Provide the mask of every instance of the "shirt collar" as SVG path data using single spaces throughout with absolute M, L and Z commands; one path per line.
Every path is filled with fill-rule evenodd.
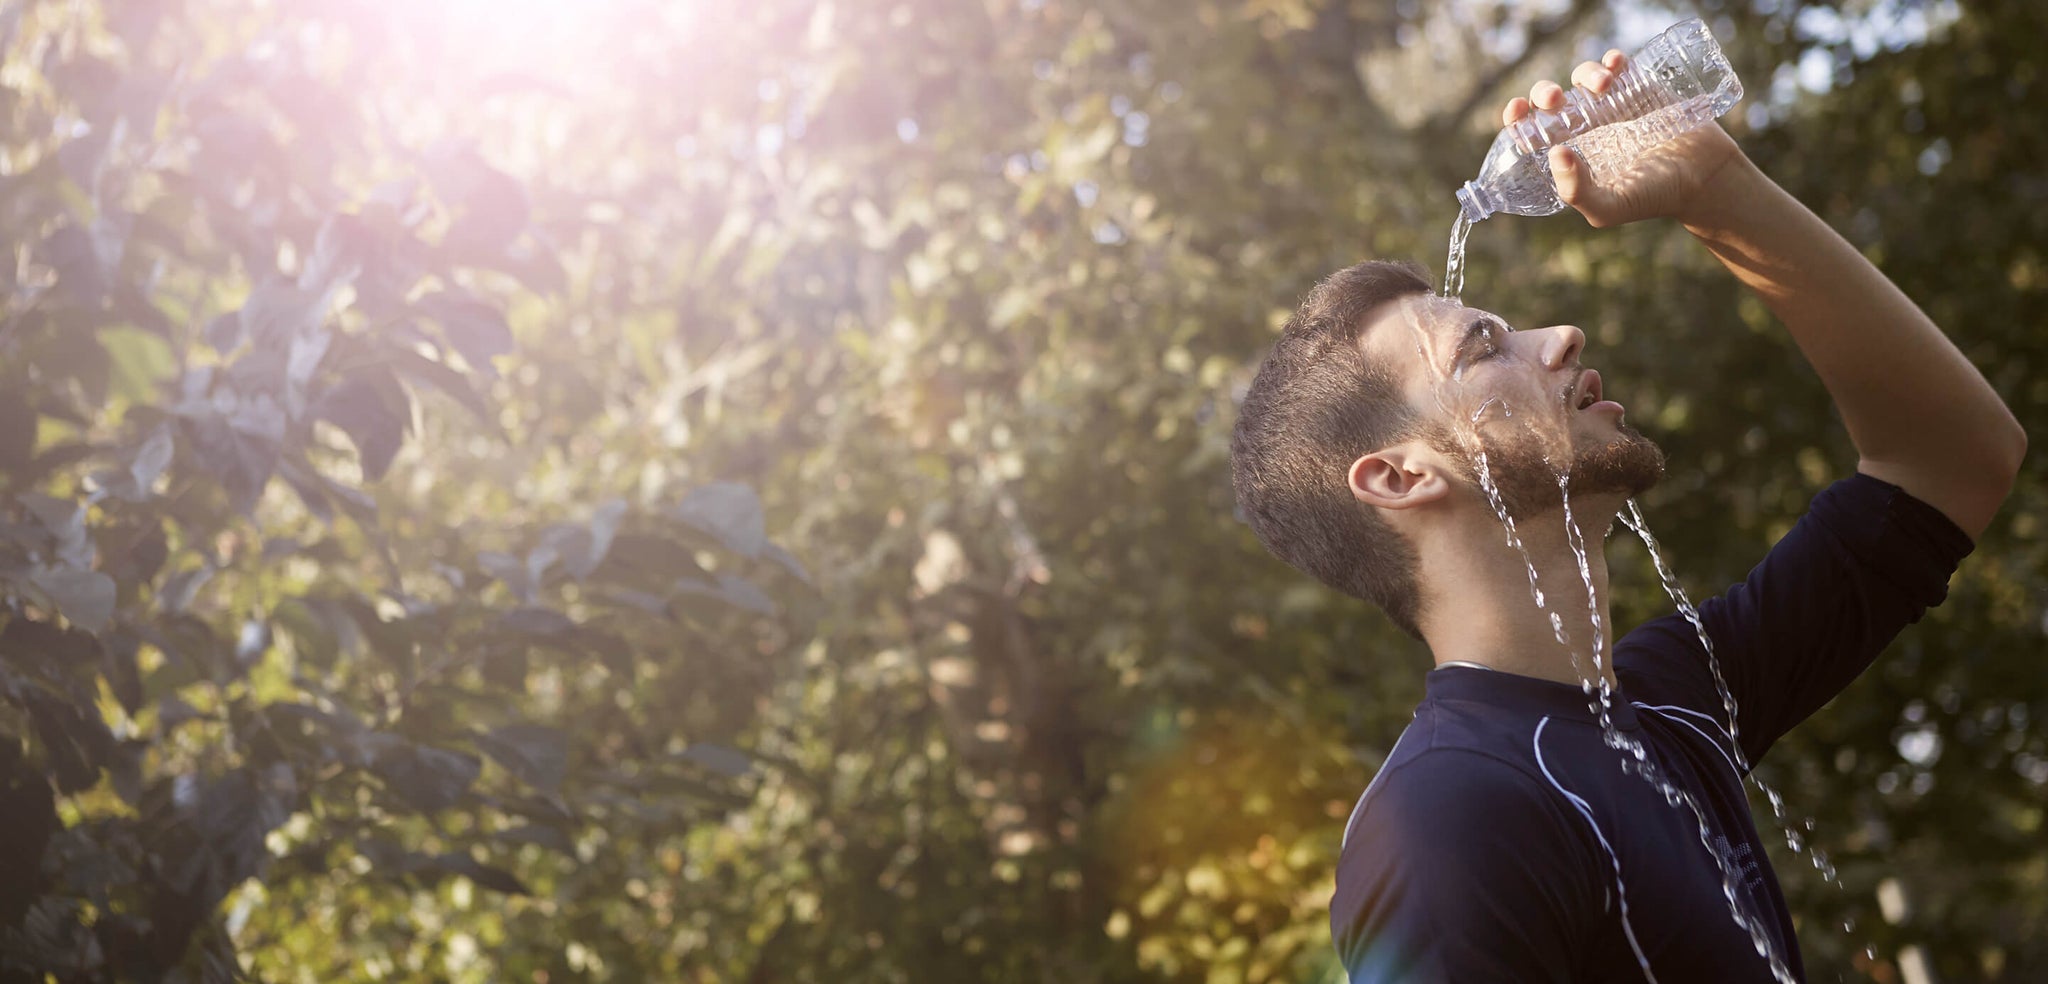
M 1588 694 L 1579 686 L 1496 670 L 1444 665 L 1433 669 L 1425 678 L 1427 700 L 1463 700 L 1564 719 L 1598 724 L 1598 717 L 1594 710 L 1597 694 Z M 1618 687 L 1609 693 L 1610 714 L 1615 725 L 1623 730 L 1635 730 L 1638 725 L 1636 711 Z

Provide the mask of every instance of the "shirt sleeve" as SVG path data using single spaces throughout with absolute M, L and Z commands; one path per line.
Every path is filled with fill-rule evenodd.
M 1610 863 L 1593 844 L 1581 818 L 1564 814 L 1567 805 L 1521 770 L 1485 755 L 1456 748 L 1426 751 L 1377 782 L 1351 832 L 1340 859 L 1331 910 L 1333 940 L 1351 984 L 1448 981 L 1561 982 L 1575 980 L 1577 946 L 1607 897 L 1598 876 Z
M 1899 632 L 1945 599 L 1949 577 L 1974 545 L 1968 536 L 1942 513 L 1890 483 L 1859 473 L 1823 489 L 1797 523 L 1741 583 L 1699 605 L 1699 613 L 1738 709 L 1737 728 L 1745 756 L 1755 763 L 1779 737 L 1829 701 L 1861 673 Z M 1630 694 L 1676 702 L 1725 721 L 1726 715 L 1696 632 L 1682 616 L 1675 613 L 1642 625 L 1617 645 L 1616 665 Z

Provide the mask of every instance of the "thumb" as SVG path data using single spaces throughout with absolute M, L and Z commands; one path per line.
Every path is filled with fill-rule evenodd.
M 1561 144 L 1550 149 L 1549 160 L 1552 176 L 1560 201 L 1582 212 L 1597 206 L 1601 197 L 1590 168 L 1574 149 L 1567 145 Z

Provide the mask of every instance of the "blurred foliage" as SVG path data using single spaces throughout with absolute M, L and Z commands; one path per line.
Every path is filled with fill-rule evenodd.
M 1293 981 L 1332 978 L 1325 910 L 1342 821 L 1418 699 L 1426 655 L 1375 614 L 1266 558 L 1232 514 L 1226 453 L 1232 403 L 1292 303 L 1324 272 L 1369 256 L 1440 260 L 1453 205 L 1509 95 L 1695 11 L 1583 0 L 1098 0 L 403 2 L 399 0 L 0 0 L 0 620 L 0 979 L 75 980 Z M 1902 952 L 1949 981 L 2048 977 L 2044 621 L 2048 499 L 2036 464 L 1937 612 L 1761 766 L 1841 866 L 1846 892 L 1779 856 L 1814 978 L 1902 979 Z M 1751 89 L 1727 124 L 1763 168 L 1843 231 L 1946 326 L 2031 428 L 2046 420 L 2048 170 L 2040 4 L 1756 0 L 1702 5 Z M 1567 320 L 1675 467 L 1644 507 L 1695 596 L 1736 579 L 1855 456 L 1789 338 L 1676 228 L 1591 232 L 1571 215 L 1486 222 L 1474 237 L 1470 300 L 1524 325 Z M 1616 615 L 1627 625 L 1667 609 L 1646 556 L 1615 548 Z

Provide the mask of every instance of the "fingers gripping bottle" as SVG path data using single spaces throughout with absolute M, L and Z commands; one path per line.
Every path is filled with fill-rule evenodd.
M 1578 86 L 1565 92 L 1565 106 L 1554 112 L 1536 111 L 1500 131 L 1476 177 L 1456 192 L 1464 218 L 1475 223 L 1496 212 L 1540 216 L 1563 210 L 1546 160 L 1551 147 L 1566 142 L 1579 153 L 1596 177 L 1626 164 L 1654 146 L 1718 118 L 1742 97 L 1741 83 L 1703 20 L 1693 18 L 1675 25 L 1648 42 L 1613 79 L 1606 92 L 1597 96 Z

